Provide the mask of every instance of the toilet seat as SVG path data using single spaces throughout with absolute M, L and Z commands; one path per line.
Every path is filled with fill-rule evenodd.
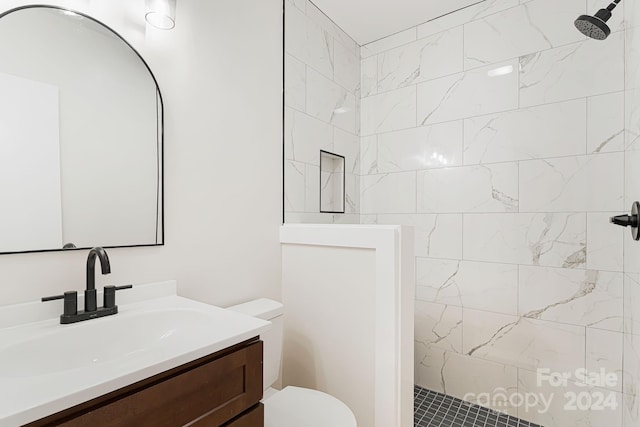
M 265 416 L 265 427 L 357 427 L 356 419 L 352 412 L 343 402 L 328 394 L 314 390 L 297 387 L 289 386 L 263 400 Z

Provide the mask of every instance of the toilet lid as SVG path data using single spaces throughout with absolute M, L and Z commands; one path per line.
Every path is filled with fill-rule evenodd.
M 263 401 L 265 413 L 265 427 L 357 427 L 355 416 L 345 404 L 336 398 L 325 393 L 309 389 L 289 386 Z

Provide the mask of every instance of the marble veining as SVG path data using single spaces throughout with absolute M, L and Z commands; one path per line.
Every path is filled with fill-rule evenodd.
M 520 271 L 519 294 L 519 315 L 528 318 L 546 320 L 622 332 L 623 324 L 623 277 L 621 273 L 565 268 L 549 268 L 521 266 Z
M 500 113 L 469 118 L 464 120 L 464 164 L 487 163 L 556 157 L 585 154 L 585 141 L 587 137 L 587 104 L 585 98 Z M 593 122 L 600 123 L 600 119 Z
M 512 213 L 510 214 L 468 214 L 464 216 L 463 233 L 463 245 L 465 259 L 478 261 L 501 262 L 528 265 L 564 266 L 581 267 L 586 259 L 586 218 L 584 214 L 550 213 L 531 214 L 527 213 Z
M 640 187 L 636 165 L 640 160 L 640 100 L 639 79 L 640 8 L 632 2 L 621 2 L 610 21 L 613 32 L 605 42 L 586 40 L 571 24 L 578 13 L 592 13 L 604 6 L 597 0 L 489 0 L 375 42 L 357 50 L 315 7 L 304 0 L 288 0 L 300 13 L 287 26 L 301 38 L 287 47 L 287 118 L 293 124 L 285 128 L 287 172 L 303 183 L 285 177 L 287 217 L 312 222 L 350 222 L 413 225 L 416 257 L 415 380 L 419 385 L 462 398 L 470 392 L 539 392 L 558 395 L 546 414 L 514 407 L 498 408 L 547 427 L 635 427 L 640 419 L 640 331 L 640 316 L 635 314 L 640 303 L 640 245 L 632 241 L 627 230 L 609 225 L 608 218 L 626 211 Z M 614 386 L 589 391 L 613 392 L 620 406 L 613 411 L 565 411 L 559 389 L 536 386 L 536 368 L 570 372 L 579 367 L 595 373 L 602 369 L 625 378 Z M 346 156 L 346 215 L 323 216 L 310 211 L 317 203 L 312 187 L 320 187 L 314 151 L 326 146 Z M 570 385 L 567 391 L 585 391 L 581 387 Z M 303 44 L 315 52 L 301 52 Z
M 418 123 L 423 125 L 436 123 L 514 109 L 518 107 L 518 71 L 517 59 L 483 67 L 425 82 L 418 85 Z
M 517 169 L 517 163 L 502 163 L 497 164 L 427 170 L 419 171 L 417 175 L 418 183 L 418 193 L 417 206 L 418 212 L 434 212 L 438 213 L 455 212 L 517 212 L 518 208 Z
M 520 57 L 520 106 L 524 107 L 565 100 L 620 91 L 624 89 L 624 32 L 612 34 L 607 40 L 607 49 L 602 49 L 602 45 L 596 40 L 586 40 Z

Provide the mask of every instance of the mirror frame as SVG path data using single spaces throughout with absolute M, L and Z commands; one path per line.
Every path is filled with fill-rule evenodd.
M 158 173 L 157 194 L 160 199 L 157 204 L 159 210 L 162 214 L 157 222 L 156 231 L 156 244 L 151 244 L 118 245 L 110 246 L 101 246 L 98 242 L 93 246 L 100 246 L 104 248 L 123 248 L 146 247 L 165 246 L 165 196 L 164 191 L 165 187 L 164 172 L 164 103 L 159 84 L 153 72 L 146 61 L 134 47 L 122 36 L 112 28 L 99 20 L 79 11 L 53 5 L 35 4 L 30 4 L 13 8 L 4 12 L 0 13 L 0 20 L 8 15 L 25 9 L 44 8 L 70 12 L 94 22 L 113 34 L 135 53 L 149 73 L 155 84 L 160 108 L 159 120 L 158 147 L 157 153 Z M 81 247 L 79 248 L 38 249 L 23 251 L 14 251 L 0 252 L 0 255 L 6 255 L 32 253 L 78 251 L 91 249 L 91 247 Z M 161 243 L 157 243 L 159 235 L 162 239 Z

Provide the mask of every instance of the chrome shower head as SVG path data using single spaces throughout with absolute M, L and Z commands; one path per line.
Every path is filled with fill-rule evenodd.
M 621 0 L 615 0 L 605 9 L 600 9 L 594 16 L 584 15 L 579 16 L 574 23 L 575 27 L 583 34 L 588 37 L 599 40 L 603 40 L 607 38 L 611 32 L 610 28 L 606 23 L 612 16 L 612 11 Z

